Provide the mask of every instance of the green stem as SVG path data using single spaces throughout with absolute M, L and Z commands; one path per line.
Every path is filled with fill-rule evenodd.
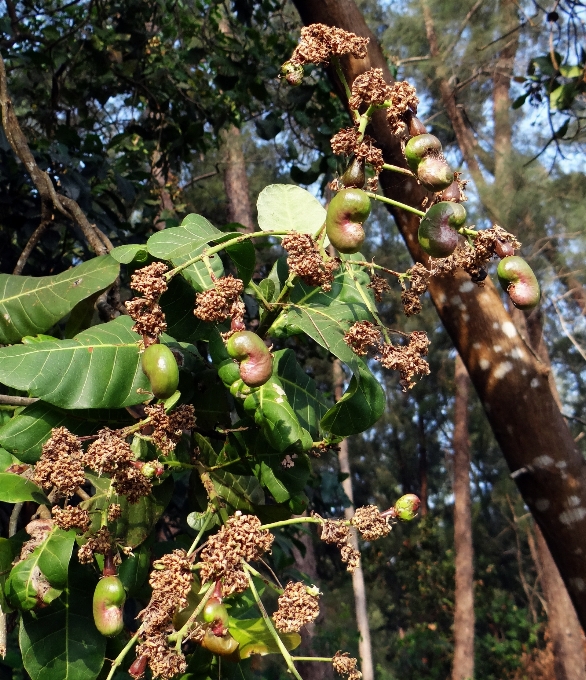
M 270 309 L 270 304 L 268 300 L 264 296 L 260 287 L 255 283 L 251 280 L 248 285 L 251 287 L 255 294 L 255 295 L 261 302 L 266 309 Z
M 367 268 L 376 269 L 383 271 L 398 278 L 401 278 L 405 276 L 405 274 L 400 273 L 385 267 L 377 264 L 373 262 L 360 261 L 352 260 L 347 260 L 348 264 L 360 266 Z
M 387 343 L 391 341 L 386 328 L 379 316 L 377 310 L 359 282 L 348 265 L 352 262 L 347 260 L 341 254 L 341 260 L 345 263 L 346 269 L 354 281 L 355 285 L 367 308 L 378 325 L 382 330 L 383 336 Z
M 413 176 L 414 176 L 414 173 L 410 170 L 409 169 L 394 165 L 388 164 L 384 163 L 386 164 L 383 164 L 383 169 L 395 172 L 406 175 Z
M 421 217 L 424 217 L 426 213 L 413 207 L 386 197 L 370 192 L 364 192 L 371 198 L 403 209 L 407 211 L 415 214 Z
M 323 523 L 324 520 L 320 518 L 310 517 L 299 517 L 280 521 L 260 526 L 258 530 L 268 530 L 284 526 L 297 524 L 304 523 L 317 523 L 315 524 Z
M 266 585 L 279 594 L 283 594 L 284 590 L 280 588 L 274 584 L 266 578 L 260 573 L 249 565 L 248 564 L 248 568 L 251 574 L 262 580 Z
M 139 636 L 142 631 L 142 626 L 137 631 L 132 637 L 116 658 L 113 662 L 109 672 L 105 680 L 112 680 L 117 669 L 122 663 L 124 659 L 127 654 L 137 641 Z
M 269 631 L 275 640 L 287 665 L 288 669 L 297 680 L 303 680 L 294 665 L 291 656 L 285 646 L 274 626 L 272 621 L 268 615 L 254 584 L 248 565 L 243 563 L 244 569 L 248 579 L 249 586 L 262 616 Z
M 349 102 L 351 95 L 351 90 L 341 67 L 341 65 L 337 56 L 331 56 L 331 63 L 333 64 L 337 74 L 344 88 L 346 96 Z M 353 121 L 356 122 L 359 120 L 359 115 L 358 110 L 350 109 L 350 111 Z
M 187 557 L 193 554 L 207 527 L 212 516 L 212 512 L 208 509 L 204 522 L 201 528 L 193 542 L 187 553 Z
M 289 296 L 295 284 L 296 275 L 294 273 L 290 273 L 277 299 L 271 304 L 270 309 L 265 316 L 259 326 L 256 332 L 261 338 L 265 336 L 270 328 L 276 320 L 282 310 L 282 304 Z
M 359 121 L 357 143 L 361 143 L 364 137 L 365 131 L 373 112 L 376 108 L 371 104 L 366 111 L 360 116 Z
M 210 499 L 224 523 L 228 521 L 228 515 L 226 510 L 217 494 L 215 492 L 215 488 L 212 480 L 208 472 L 203 467 L 201 464 L 196 464 L 199 471 L 201 480 Z
M 331 657 L 300 657 L 294 656 L 296 657 L 291 657 L 293 661 L 301 661 L 299 662 L 306 661 L 327 662 L 331 663 L 334 659 Z
M 182 642 L 186 634 L 197 617 L 204 608 L 214 591 L 214 583 L 210 583 L 206 591 L 201 600 L 189 618 L 179 631 L 168 636 L 168 641 L 171 642 L 175 641 L 177 651 L 180 651 Z
M 187 267 L 200 261 L 207 257 L 219 252 L 232 245 L 238 244 L 251 239 L 269 236 L 284 236 L 291 232 L 284 230 L 271 230 L 269 231 L 261 231 L 248 234 L 244 234 L 207 249 L 202 253 L 188 260 L 184 263 L 167 272 L 165 278 L 167 282 Z
M 475 238 L 478 236 L 479 232 L 474 229 L 470 229 L 465 227 L 461 227 L 456 231 L 460 234 L 468 237 Z

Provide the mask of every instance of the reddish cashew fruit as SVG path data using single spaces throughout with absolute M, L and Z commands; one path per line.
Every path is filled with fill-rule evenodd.
M 230 356 L 240 362 L 240 377 L 245 384 L 250 387 L 260 387 L 268 381 L 272 373 L 272 355 L 260 337 L 251 331 L 239 331 L 230 337 L 226 346 L 227 351 Z
M 123 608 L 126 598 L 126 593 L 123 585 L 118 576 L 105 576 L 98 583 L 95 590 L 93 600 L 93 616 L 96 627 L 101 634 L 107 637 L 113 637 L 119 634 L 124 628 L 123 617 Z
M 443 155 L 441 142 L 435 136 L 426 133 L 414 136 L 406 143 L 405 154 L 409 167 L 416 175 L 423 186 L 432 191 L 439 192 L 450 186 L 454 180 L 454 174 Z
M 354 157 L 348 165 L 345 171 L 340 179 L 340 183 L 346 188 L 357 188 L 362 189 L 366 181 L 365 164 L 365 160 Z
M 455 230 L 463 225 L 466 219 L 466 210 L 461 204 L 452 202 L 440 202 L 431 207 L 421 221 L 418 232 L 418 240 L 424 251 L 433 257 L 442 258 L 449 256 L 455 249 L 458 243 L 458 234 Z
M 497 270 L 498 279 L 502 287 L 508 294 L 515 307 L 525 311 L 533 309 L 540 301 L 541 293 L 539 284 L 529 264 L 522 258 L 518 256 L 509 256 L 502 259 L 499 264 Z
M 326 233 L 331 243 L 340 253 L 349 254 L 358 253 L 365 239 L 365 235 L 362 225 L 369 215 L 371 208 L 370 199 L 366 193 L 360 189 L 354 188 L 348 188 L 340 191 L 334 196 L 328 207 L 326 218 Z
M 415 518 L 419 509 L 421 502 L 419 498 L 414 494 L 406 494 L 397 500 L 394 507 L 395 513 L 398 518 L 405 521 L 409 521 Z
M 177 389 L 179 381 L 179 371 L 176 359 L 172 352 L 167 346 L 157 343 L 146 348 L 142 356 L 142 370 L 147 376 L 151 385 L 151 390 L 157 399 L 166 399 L 173 395 Z
M 228 612 L 226 608 L 222 603 L 221 599 L 213 596 L 209 599 L 204 608 L 202 615 L 203 620 L 207 623 L 221 622 L 224 627 L 227 627 L 229 618 Z

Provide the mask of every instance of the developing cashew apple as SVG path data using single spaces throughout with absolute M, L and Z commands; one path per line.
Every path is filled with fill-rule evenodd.
M 340 179 L 341 184 L 346 188 L 356 188 L 363 189 L 366 180 L 365 163 L 364 159 L 359 159 L 354 157 L 351 161 Z
M 251 331 L 239 331 L 230 337 L 227 343 L 226 348 L 229 355 L 240 363 L 240 378 L 249 387 L 260 387 L 268 381 L 272 373 L 272 355 L 260 337 Z
M 123 585 L 118 576 L 106 576 L 99 581 L 94 592 L 93 603 L 93 616 L 96 627 L 101 634 L 107 637 L 113 637 L 119 634 L 124 628 L 123 617 L 123 609 L 126 598 L 126 593 Z
M 433 257 L 442 258 L 449 256 L 455 249 L 458 243 L 458 234 L 455 230 L 464 224 L 466 217 L 466 211 L 461 204 L 452 202 L 440 202 L 431 207 L 421 221 L 418 232 L 418 240 L 424 251 Z
M 533 309 L 540 301 L 541 293 L 539 284 L 529 264 L 522 258 L 518 256 L 509 256 L 502 259 L 499 264 L 497 269 L 497 273 L 501 286 L 508 294 L 511 300 L 516 307 L 525 311 Z
M 369 216 L 371 208 L 370 199 L 366 193 L 360 189 L 354 188 L 342 189 L 335 195 L 329 204 L 326 217 L 326 233 L 331 243 L 340 253 L 351 254 L 359 251 L 365 239 L 365 235 L 362 225 Z
M 409 167 L 416 175 L 423 186 L 432 191 L 439 192 L 450 186 L 454 180 L 454 174 L 442 153 L 442 145 L 438 138 L 428 133 L 412 137 L 407 143 L 405 150 L 405 154 Z
M 150 381 L 152 393 L 159 399 L 166 399 L 173 395 L 177 389 L 179 381 L 179 371 L 176 359 L 171 351 L 167 346 L 157 343 L 146 348 L 142 356 L 142 369 Z

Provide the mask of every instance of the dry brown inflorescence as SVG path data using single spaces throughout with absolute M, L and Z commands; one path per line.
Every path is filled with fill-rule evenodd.
M 363 674 L 357 670 L 357 658 L 350 657 L 349 653 L 338 651 L 334 656 L 332 660 L 332 664 L 335 671 L 339 674 L 346 677 L 347 680 L 361 680 Z
M 165 413 L 165 408 L 163 404 L 158 404 L 150 406 L 146 406 L 145 411 L 150 419 L 150 423 L 154 430 L 151 436 L 154 443 L 161 452 L 165 455 L 169 455 L 175 448 L 181 438 L 183 430 L 192 430 L 195 426 L 195 411 L 193 406 L 189 404 L 179 406 L 169 414 Z
M 274 537 L 269 531 L 260 529 L 261 522 L 258 517 L 251 515 L 244 515 L 238 511 L 235 515 L 231 516 L 218 533 L 209 539 L 201 553 L 201 559 L 203 563 L 200 573 L 202 583 L 223 579 L 223 592 L 225 596 L 244 591 L 248 586 L 248 580 L 242 566 L 243 561 L 257 561 L 265 552 L 270 550 Z
M 422 263 L 417 263 L 406 272 L 409 283 L 408 288 L 404 278 L 400 281 L 402 289 L 401 298 L 405 315 L 408 317 L 421 313 L 422 306 L 420 298 L 428 290 L 428 283 L 430 276 L 430 272 Z
M 360 533 L 361 537 L 366 541 L 373 541 L 388 535 L 391 531 L 391 527 L 385 517 L 381 516 L 379 509 L 372 505 L 357 508 L 354 515 L 351 520 L 352 525 L 356 527 Z
M 131 276 L 131 288 L 141 293 L 142 297 L 127 301 L 125 305 L 130 316 L 135 322 L 133 331 L 143 336 L 143 342 L 145 347 L 155 342 L 161 333 L 165 331 L 167 327 L 164 314 L 158 302 L 161 296 L 167 289 L 167 285 L 164 275 L 168 268 L 166 264 L 160 262 L 156 262 L 138 270 Z
M 95 554 L 105 555 L 112 551 L 113 543 L 113 539 L 107 527 L 103 527 L 94 535 L 89 537 L 87 541 L 78 551 L 78 559 L 81 564 L 90 564 L 93 560 Z
M 317 594 L 312 594 L 304 584 L 300 582 L 289 582 L 286 587 L 283 593 L 278 599 L 278 608 L 273 617 L 276 628 L 283 633 L 298 632 L 306 624 L 315 621 L 320 612 Z M 312 587 L 310 591 L 317 591 L 316 587 Z
M 296 233 L 285 236 L 282 240 L 282 246 L 288 253 L 287 262 L 290 270 L 302 279 L 309 286 L 321 286 L 326 292 L 331 290 L 335 270 L 339 267 L 340 261 L 336 258 L 322 257 L 315 241 L 309 234 Z
M 353 572 L 359 566 L 360 558 L 360 552 L 351 545 L 351 535 L 350 528 L 346 522 L 342 520 L 325 519 L 321 525 L 321 540 L 329 544 L 335 544 L 340 550 L 342 561 L 347 564 L 347 571 Z
M 388 291 L 389 291 L 391 287 L 385 278 L 375 274 L 371 274 L 371 280 L 367 287 L 373 291 L 375 298 L 375 302 L 381 302 L 383 298 L 383 294 Z
M 204 322 L 219 323 L 229 318 L 243 323 L 245 307 L 240 297 L 244 289 L 243 281 L 230 275 L 214 279 L 214 287 L 196 295 L 196 306 L 194 312 L 195 316 Z
M 301 65 L 310 63 L 317 64 L 327 64 L 332 56 L 337 56 L 345 54 L 351 54 L 356 58 L 365 58 L 366 56 L 369 38 L 363 38 L 339 28 L 333 27 L 318 23 L 310 25 L 301 29 L 301 38 L 290 59 L 290 63 Z
M 56 497 L 69 498 L 74 495 L 75 491 L 85 480 L 82 458 L 82 450 L 80 440 L 63 426 L 52 430 L 51 436 L 43 446 L 41 457 L 35 466 L 33 481 L 44 489 L 54 488 Z
M 78 529 L 82 534 L 89 530 L 91 524 L 91 520 L 88 511 L 79 507 L 67 506 L 62 509 L 58 506 L 54 506 L 51 511 L 56 525 L 63 530 Z

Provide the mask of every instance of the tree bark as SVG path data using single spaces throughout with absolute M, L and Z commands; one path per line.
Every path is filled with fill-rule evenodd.
M 452 680 L 471 680 L 474 676 L 474 627 L 475 621 L 473 579 L 473 551 L 470 483 L 470 449 L 468 423 L 468 407 L 470 383 L 466 369 L 461 358 L 457 355 L 455 363 L 455 387 L 453 450 L 454 534 L 455 568 L 454 654 L 452 672 Z
M 549 368 L 531 352 L 518 333 L 493 284 L 489 280 L 483 288 L 475 287 L 464 272 L 456 272 L 455 276 L 431 280 L 430 293 L 441 320 L 463 360 L 496 437 L 523 497 L 540 527 L 568 589 L 582 624 L 586 623 L 586 580 L 583 567 L 583 557 L 586 553 L 586 465 L 558 408 L 548 382 Z M 319 22 L 340 27 L 370 39 L 367 58 L 358 60 L 348 56 L 341 59 L 342 67 L 348 82 L 371 67 L 381 68 L 387 82 L 394 82 L 381 49 L 353 0 L 293 0 L 305 24 Z M 429 196 L 415 180 L 396 173 L 384 172 L 381 177 L 382 190 L 386 196 L 419 208 Z M 384 113 L 377 112 L 368 131 L 376 139 L 388 164 L 406 166 L 399 139 L 390 133 Z M 403 210 L 394 208 L 391 212 L 414 260 L 425 264 L 429 259 L 418 245 L 417 234 L 419 219 Z
M 359 651 L 363 680 L 374 680 L 374 674 L 366 592 L 363 569 L 360 564 L 352 573 L 352 582 L 354 594 L 357 625 L 359 636 Z M 349 476 L 341 483 L 345 493 L 352 505 L 344 510 L 345 519 L 350 520 L 354 514 L 354 502 L 348 444 L 348 440 L 344 439 L 341 443 L 338 455 L 340 472 Z M 334 393 L 336 401 L 340 399 L 343 393 L 344 376 L 341 362 L 337 359 L 333 362 L 334 385 Z M 351 546 L 358 550 L 358 538 L 355 530 L 351 528 Z
M 254 232 L 254 226 L 249 196 L 249 186 L 244 155 L 242 147 L 242 139 L 240 130 L 236 126 L 232 126 L 221 133 L 224 156 L 224 183 L 228 204 L 228 221 L 239 223 L 246 227 L 246 232 Z

